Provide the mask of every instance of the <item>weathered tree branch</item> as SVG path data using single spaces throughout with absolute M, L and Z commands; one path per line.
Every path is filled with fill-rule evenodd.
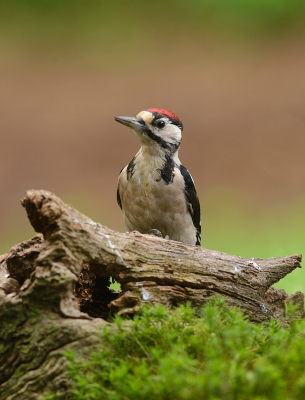
M 208 298 L 217 294 L 222 294 L 233 304 L 240 307 L 256 321 L 264 321 L 274 314 L 268 304 L 267 291 L 271 286 L 296 268 L 300 267 L 301 255 L 278 258 L 264 259 L 245 259 L 206 249 L 135 232 L 122 234 L 95 223 L 50 193 L 42 191 L 29 191 L 23 202 L 33 227 L 44 235 L 47 240 L 43 246 L 37 261 L 36 278 L 39 278 L 42 271 L 45 277 L 46 270 L 54 269 L 54 265 L 69 269 L 67 273 L 79 275 L 84 263 L 88 263 L 98 276 L 113 276 L 122 286 L 123 294 L 111 303 L 111 307 L 121 314 L 132 314 L 138 311 L 143 303 L 149 301 L 156 303 L 176 304 L 180 302 L 190 301 L 200 307 Z M 78 311 L 66 300 L 60 309 L 64 316 L 78 315 Z M 35 291 L 38 287 L 34 280 L 31 291 Z M 65 294 L 71 299 L 70 294 Z
M 35 230 L 43 235 L 32 240 L 16 246 L 7 255 L 0 257 L 0 271 L 6 269 L 10 276 L 0 276 L 0 313 L 2 325 L 0 336 L 2 342 L 0 350 L 0 399 L 39 399 L 41 389 L 56 391 L 60 399 L 69 383 L 64 372 L 65 359 L 61 354 L 63 349 L 74 348 L 79 357 L 99 345 L 98 331 L 108 323 L 101 318 L 91 319 L 97 316 L 107 317 L 107 302 L 111 309 L 121 314 L 134 315 L 146 303 L 174 305 L 190 302 L 193 307 L 199 308 L 209 299 L 221 294 L 226 300 L 227 304 L 237 306 L 249 315 L 250 319 L 257 322 L 265 321 L 273 317 L 286 323 L 285 305 L 293 301 L 298 308 L 300 318 L 304 312 L 304 297 L 301 291 L 292 296 L 270 287 L 300 265 L 301 255 L 278 258 L 262 259 L 246 259 L 135 232 L 121 234 L 111 230 L 91 220 L 63 202 L 49 191 L 28 191 L 22 203 Z M 121 284 L 122 292 L 118 294 L 108 290 L 110 275 Z

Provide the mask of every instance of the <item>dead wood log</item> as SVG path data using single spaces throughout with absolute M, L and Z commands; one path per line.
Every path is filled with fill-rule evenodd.
M 80 357 L 101 345 L 98 334 L 99 330 L 108 324 L 104 319 L 91 317 L 106 316 L 105 305 L 109 301 L 109 308 L 120 314 L 134 315 L 145 303 L 175 305 L 188 302 L 198 309 L 208 300 L 218 295 L 223 296 L 228 304 L 240 307 L 255 322 L 265 321 L 273 317 L 285 323 L 287 319 L 285 313 L 285 305 L 292 301 L 299 309 L 299 318 L 304 314 L 304 297 L 301 291 L 292 296 L 270 287 L 301 264 L 301 255 L 264 259 L 246 259 L 135 232 L 121 234 L 94 222 L 63 202 L 49 191 L 28 191 L 22 203 L 35 230 L 43 235 L 44 239 L 40 236 L 13 248 L 10 253 L 0 258 L 0 271 L 6 268 L 10 275 L 0 278 L 0 315 L 2 326 L 0 333 L 0 399 L 38 399 L 49 391 L 57 394 L 57 398 L 64 398 L 70 382 L 64 372 L 65 359 L 62 355 L 63 350 L 73 348 Z M 121 284 L 122 292 L 118 294 L 108 290 L 110 275 Z M 8 279 L 15 280 L 6 285 Z

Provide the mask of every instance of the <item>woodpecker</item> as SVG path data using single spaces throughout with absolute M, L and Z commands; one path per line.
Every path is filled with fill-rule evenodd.
M 127 232 L 135 230 L 141 233 L 160 232 L 162 236 L 174 240 L 194 245 L 201 245 L 201 224 L 200 205 L 193 179 L 188 171 L 181 163 L 178 157 L 178 153 L 182 137 L 183 125 L 180 119 L 173 113 L 164 109 L 152 108 L 141 112 L 135 117 L 126 117 L 121 116 L 115 117 L 116 121 L 132 129 L 140 141 L 142 147 L 126 167 L 121 170 L 118 180 L 117 201 L 123 212 L 124 227 Z

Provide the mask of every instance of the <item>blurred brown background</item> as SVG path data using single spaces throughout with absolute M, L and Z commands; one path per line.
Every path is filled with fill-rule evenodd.
M 33 1 L 0 2 L 0 124 L 1 146 L 0 171 L 0 251 L 5 252 L 18 241 L 24 240 L 34 234 L 19 203 L 26 190 L 34 188 L 50 190 L 92 218 L 114 229 L 123 230 L 121 211 L 116 203 L 117 174 L 131 159 L 140 146 L 133 133 L 115 122 L 114 115 L 135 115 L 143 109 L 155 107 L 169 109 L 178 115 L 185 125 L 180 159 L 193 175 L 202 204 L 203 246 L 250 257 L 278 256 L 294 252 L 300 253 L 304 248 L 305 159 L 303 154 L 305 146 L 305 64 L 304 7 L 300 1 L 260 2 L 233 0 L 230 6 L 223 0 L 160 3 L 87 1 Z M 287 290 L 305 289 L 301 274 L 287 281 Z

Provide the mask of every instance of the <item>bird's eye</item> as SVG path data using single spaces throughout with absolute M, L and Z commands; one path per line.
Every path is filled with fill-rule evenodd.
M 165 125 L 165 121 L 163 120 L 157 120 L 155 124 L 155 125 L 158 129 L 162 129 Z

